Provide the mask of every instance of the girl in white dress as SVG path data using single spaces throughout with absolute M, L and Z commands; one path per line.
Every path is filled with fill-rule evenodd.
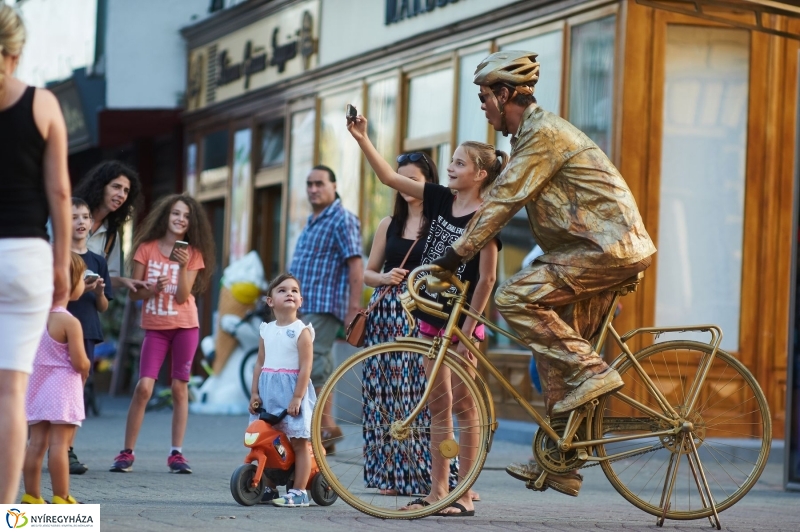
M 290 440 L 295 454 L 295 464 L 294 477 L 298 483 L 297 487 L 289 490 L 286 496 L 272 499 L 273 505 L 288 507 L 309 507 L 309 498 L 305 489 L 296 489 L 305 486 L 298 479 L 308 479 L 311 471 L 311 458 L 308 444 L 311 432 L 311 421 L 316 398 L 315 392 L 310 380 L 313 357 L 314 330 L 310 324 L 306 325 L 298 319 L 297 312 L 302 304 L 299 281 L 290 274 L 282 274 L 272 281 L 267 290 L 267 302 L 276 318 L 273 322 L 261 324 L 259 350 L 252 381 L 250 404 L 251 422 L 257 418 L 256 409 L 262 406 L 267 413 L 278 415 L 286 408 L 289 415 L 274 427 L 285 433 Z

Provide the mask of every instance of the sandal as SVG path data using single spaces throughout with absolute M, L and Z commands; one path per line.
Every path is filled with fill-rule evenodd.
M 409 510 L 409 508 L 408 507 L 416 505 L 424 507 L 430 506 L 431 503 L 428 502 L 421 498 L 418 498 L 411 501 L 407 504 L 400 510 Z
M 467 517 L 476 515 L 474 510 L 468 510 L 461 504 L 457 502 L 453 502 L 448 508 L 454 508 L 459 510 L 459 512 L 437 513 L 433 515 L 443 517 Z

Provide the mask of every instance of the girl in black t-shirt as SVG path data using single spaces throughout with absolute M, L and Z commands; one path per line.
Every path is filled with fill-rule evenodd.
M 429 263 L 443 254 L 445 249 L 459 237 L 474 213 L 482 203 L 482 193 L 499 175 L 508 159 L 507 153 L 495 150 L 493 146 L 477 142 L 465 142 L 458 146 L 447 169 L 448 186 L 413 181 L 395 172 L 373 146 L 367 134 L 367 120 L 360 115 L 347 123 L 348 130 L 358 143 L 381 182 L 403 194 L 423 201 L 423 211 L 430 225 L 427 234 L 421 264 Z M 443 365 L 438 374 L 428 404 L 432 417 L 432 425 L 445 426 L 455 412 L 459 427 L 476 426 L 475 408 L 470 405 L 473 399 L 465 393 L 465 388 Z M 478 314 L 484 311 L 495 281 L 499 240 L 493 244 L 489 244 L 467 264 L 462 265 L 456 273 L 461 280 L 470 282 L 469 304 Z M 436 501 L 448 495 L 448 461 L 438 452 L 432 451 L 431 491 L 425 499 L 412 500 L 405 508 L 414 509 Z M 459 471 L 466 473 L 471 466 L 478 443 L 476 434 L 462 430 L 459 437 L 460 457 Z M 419 313 L 420 333 L 426 336 L 440 335 L 445 322 L 432 316 Z M 474 515 L 472 495 L 469 491 L 443 513 L 455 515 Z M 459 324 L 465 336 L 483 338 L 483 332 L 474 319 L 468 317 Z M 439 444 L 450 435 L 431 430 L 431 450 L 439 449 Z M 457 345 L 456 351 L 475 365 L 476 361 L 463 346 Z M 439 294 L 428 294 L 423 290 L 423 295 L 438 300 Z M 432 365 L 432 361 L 426 359 L 426 371 Z M 400 157 L 420 157 L 416 154 L 407 154 Z

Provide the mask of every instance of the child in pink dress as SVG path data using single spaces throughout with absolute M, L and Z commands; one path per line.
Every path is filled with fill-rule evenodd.
M 73 434 L 84 418 L 83 385 L 88 375 L 90 364 L 84 348 L 81 323 L 64 308 L 65 301 L 59 303 L 51 309 L 46 327 L 37 350 L 26 396 L 26 414 L 30 429 L 30 438 L 26 452 L 23 468 L 25 492 L 21 502 L 41 504 L 46 503 L 41 494 L 41 474 L 45 454 L 48 450 L 48 468 L 51 478 L 54 504 L 77 504 L 76 500 L 69 494 L 69 479 L 68 450 Z M 71 293 L 70 300 L 75 302 L 83 293 L 85 264 L 78 254 L 72 253 L 70 268 Z

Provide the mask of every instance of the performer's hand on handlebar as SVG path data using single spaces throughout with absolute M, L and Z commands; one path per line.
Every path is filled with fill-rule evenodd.
M 367 120 L 363 115 L 358 115 L 353 119 L 347 121 L 347 128 L 350 133 L 357 142 L 367 138 Z
M 436 277 L 440 279 L 446 280 L 453 276 L 461 264 L 463 258 L 455 252 L 455 250 L 450 246 L 446 248 L 446 249 L 444 254 L 440 257 L 431 263 L 443 269 L 440 271 L 432 271 L 431 273 Z

